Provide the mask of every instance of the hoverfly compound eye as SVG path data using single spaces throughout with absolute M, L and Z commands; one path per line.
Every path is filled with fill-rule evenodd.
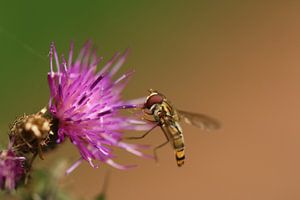
M 163 102 L 163 98 L 162 96 L 158 94 L 154 94 L 154 95 L 149 96 L 146 101 L 145 104 L 145 108 L 146 108 L 150 110 L 153 105 L 157 104 L 161 104 Z

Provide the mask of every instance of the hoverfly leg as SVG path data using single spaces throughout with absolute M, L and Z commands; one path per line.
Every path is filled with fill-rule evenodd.
M 157 164 L 158 161 L 157 150 L 162 147 L 169 143 L 169 139 L 166 139 L 168 140 L 163 143 L 159 145 L 153 149 L 154 158 Z
M 159 124 L 155 124 L 155 126 L 154 126 L 142 135 L 140 136 L 126 137 L 124 138 L 127 139 L 141 139 L 148 135 L 149 133 L 157 127 L 159 126 Z
M 97 116 L 100 117 L 105 115 L 110 114 L 116 111 L 120 110 L 135 109 L 139 107 L 139 105 L 118 105 L 120 106 L 115 106 L 103 111 L 98 113 Z
M 143 117 L 142 120 L 147 121 L 153 123 L 157 123 L 157 121 L 155 120 L 148 119 Z
M 163 131 L 164 134 L 167 140 L 163 143 L 154 148 L 153 151 L 154 157 L 156 162 L 158 162 L 157 150 L 162 147 L 169 143 L 170 140 L 166 133 Z

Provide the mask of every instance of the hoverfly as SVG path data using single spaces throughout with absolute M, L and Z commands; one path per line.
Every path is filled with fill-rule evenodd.
M 219 128 L 220 126 L 219 122 L 215 119 L 203 114 L 189 112 L 175 109 L 175 108 L 171 103 L 163 94 L 153 90 L 149 90 L 150 94 L 147 98 L 144 104 L 143 109 L 145 114 L 152 117 L 154 120 L 155 126 L 141 136 L 139 137 L 131 137 L 135 139 L 146 137 L 145 136 L 149 133 L 156 127 L 160 126 L 167 140 L 162 144 L 154 148 L 154 155 L 157 159 L 156 150 L 161 147 L 162 147 L 169 142 L 175 151 L 176 162 L 179 167 L 184 164 L 185 154 L 184 149 L 185 149 L 183 133 L 182 129 L 179 122 L 183 121 L 188 124 L 190 124 L 205 130 L 214 130 Z

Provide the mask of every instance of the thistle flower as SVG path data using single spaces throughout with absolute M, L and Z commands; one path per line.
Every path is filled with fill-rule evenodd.
M 7 189 L 5 190 L 11 191 L 15 189 L 18 183 L 25 175 L 24 162 L 25 158 L 24 157 L 20 157 L 16 155 L 12 148 L 12 143 L 10 143 L 7 150 L 4 150 L 0 151 L 0 185 L 1 189 Z
M 125 61 L 128 51 L 121 55 L 119 53 L 115 54 L 111 60 L 105 64 L 101 71 L 97 71 L 97 66 L 103 59 L 96 56 L 96 51 L 91 49 L 91 43 L 87 42 L 81 50 L 77 59 L 73 63 L 73 44 L 71 44 L 68 61 L 67 62 L 62 54 L 61 63 L 54 45 L 52 42 L 49 55 L 50 57 L 50 68 L 51 70 L 48 74 L 48 80 L 50 91 L 49 111 L 58 122 L 58 142 L 63 142 L 67 136 L 73 144 L 76 145 L 81 155 L 81 159 L 73 165 L 67 173 L 71 171 L 83 160 L 88 161 L 92 167 L 97 167 L 92 160 L 98 160 L 120 169 L 125 169 L 131 166 L 124 166 L 116 163 L 112 160 L 113 156 L 112 147 L 118 147 L 139 156 L 150 157 L 138 151 L 144 146 L 140 145 L 129 144 L 122 141 L 122 134 L 124 130 L 149 130 L 149 124 L 135 118 L 121 115 L 120 110 L 136 108 L 143 103 L 144 99 L 125 101 L 121 99 L 121 93 L 132 73 L 132 71 L 125 74 L 113 81 L 113 76 L 119 69 Z M 53 68 L 53 55 L 56 63 L 56 72 Z

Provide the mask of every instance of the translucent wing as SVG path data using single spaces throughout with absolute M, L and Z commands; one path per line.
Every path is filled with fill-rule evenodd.
M 200 128 L 204 130 L 209 130 L 207 131 L 218 129 L 221 127 L 219 121 L 213 118 L 203 114 L 187 112 L 187 111 L 178 110 L 181 121 L 182 119 L 185 123 L 193 125 Z

